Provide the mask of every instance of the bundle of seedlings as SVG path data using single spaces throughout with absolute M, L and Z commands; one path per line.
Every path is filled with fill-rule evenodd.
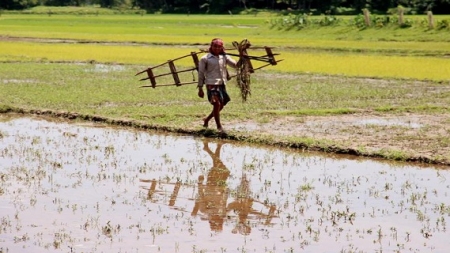
M 251 81 L 250 74 L 254 72 L 249 59 L 246 51 L 251 45 L 250 43 L 246 38 L 239 43 L 235 41 L 231 44 L 238 50 L 240 59 L 239 58 L 239 63 L 237 68 L 236 81 L 237 85 L 241 92 L 242 101 L 246 101 L 248 96 L 251 95 L 251 91 L 250 86 Z

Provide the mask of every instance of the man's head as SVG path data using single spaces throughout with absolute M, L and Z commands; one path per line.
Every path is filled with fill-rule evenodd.
M 223 43 L 222 39 L 218 38 L 214 38 L 211 42 L 209 50 L 209 52 L 215 55 L 223 54 L 225 53 L 224 46 L 223 48 L 224 43 Z

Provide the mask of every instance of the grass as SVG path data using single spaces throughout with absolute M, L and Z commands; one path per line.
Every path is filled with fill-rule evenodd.
M 147 119 L 153 123 L 173 126 L 187 127 L 204 113 L 207 102 L 196 97 L 195 85 L 188 85 L 179 87 L 139 88 L 142 83 L 134 75 L 139 67 L 132 65 L 117 66 L 86 63 L 73 64 L 59 63 L 45 63 L 39 64 L 32 63 L 3 63 L 0 72 L 3 82 L 0 95 L 4 104 L 30 108 L 42 108 L 118 117 L 124 116 L 138 120 Z M 223 114 L 226 120 L 256 118 L 266 115 L 272 116 L 301 115 L 332 115 L 353 113 L 364 110 L 378 110 L 393 113 L 400 111 L 435 112 L 445 111 L 450 101 L 450 96 L 436 96 L 436 90 L 445 90 L 446 84 L 433 83 L 434 89 L 429 85 L 412 80 L 394 80 L 368 85 L 367 80 L 332 76 L 297 75 L 293 76 L 268 72 L 262 72 L 254 77 L 253 93 L 248 101 L 242 104 L 239 100 L 239 91 L 231 80 L 229 91 L 235 102 L 230 104 L 229 109 Z M 168 76 L 163 82 L 172 82 Z M 295 81 L 289 78 L 297 77 L 300 81 Z M 415 89 L 404 89 L 409 86 Z M 23 71 L 13 71 L 19 68 Z
M 269 16 L 239 15 L 228 16 L 178 15 L 33 15 L 1 14 L 0 19 L 0 85 L 1 111 L 44 110 L 71 112 L 84 115 L 93 120 L 93 115 L 112 120 L 130 120 L 147 124 L 153 127 L 181 131 L 201 132 L 200 122 L 209 107 L 208 101 L 197 98 L 195 84 L 180 87 L 138 88 L 149 83 L 137 81 L 145 75 L 135 76 L 138 71 L 206 47 L 212 37 L 222 37 L 230 45 L 230 41 L 248 38 L 255 46 L 268 45 L 278 46 L 274 50 L 285 61 L 259 71 L 252 77 L 252 95 L 246 103 L 241 103 L 239 91 L 232 80 L 228 89 L 233 100 L 223 113 L 223 122 L 256 121 L 264 124 L 288 117 L 297 117 L 300 123 L 305 116 L 322 116 L 356 114 L 370 111 L 386 115 L 403 113 L 442 114 L 447 113 L 450 96 L 447 88 L 450 74 L 450 63 L 446 57 L 450 48 L 444 31 L 422 31 L 422 37 L 416 40 L 404 41 L 420 33 L 420 29 L 371 29 L 359 30 L 346 25 L 286 31 L 271 28 L 268 22 Z M 316 146 L 323 150 L 335 150 L 342 145 L 318 136 L 266 136 L 253 133 L 251 137 L 239 136 L 235 138 L 264 143 L 287 142 L 291 146 L 307 147 Z M 390 159 L 403 160 L 412 155 L 398 150 L 377 150 L 372 154 Z M 192 59 L 187 58 L 176 62 L 178 69 L 192 67 Z M 181 76 L 186 81 L 196 80 L 196 73 L 188 72 Z M 158 80 L 158 84 L 174 82 L 169 75 Z M 449 142 L 440 140 L 436 147 L 447 147 Z M 359 151 L 367 155 L 369 148 L 360 146 Z M 156 69 L 157 74 L 168 70 Z M 206 130 L 203 134 L 215 134 Z
M 377 48 L 395 50 L 405 48 L 409 50 L 431 51 L 436 50 L 448 51 L 448 30 L 427 29 L 422 27 L 418 27 L 406 29 L 392 28 L 371 28 L 363 30 L 347 23 L 337 26 L 318 26 L 304 28 L 300 30 L 292 29 L 288 31 L 282 28 L 277 28 L 270 25 L 271 19 L 276 18 L 275 13 L 271 16 L 237 15 L 154 15 L 106 15 L 92 16 L 58 15 L 49 17 L 45 15 L 19 15 L 3 14 L 1 17 L 0 34 L 12 36 L 23 36 L 41 38 L 68 38 L 95 41 L 138 42 L 159 44 L 163 43 L 176 44 L 205 44 L 214 36 L 222 37 L 226 41 L 248 38 L 256 45 L 266 44 L 276 46 L 301 47 L 321 47 L 326 49 L 335 48 L 362 48 L 370 49 Z M 431 43 L 432 49 L 426 46 L 423 42 Z M 447 15 L 435 19 L 450 19 Z M 355 42 L 349 45 L 345 42 Z
M 443 81 L 447 80 L 450 73 L 450 63 L 447 59 L 438 57 L 400 56 L 348 53 L 331 53 L 321 52 L 317 53 L 280 50 L 275 51 L 281 54 L 280 58 L 285 60 L 278 65 L 270 68 L 275 71 L 291 73 L 311 73 L 367 77 L 392 78 Z M 7 61 L 79 61 L 85 62 L 90 61 L 133 64 L 144 64 L 155 65 L 191 52 L 199 52 L 198 48 L 193 47 L 187 48 L 172 48 L 165 46 L 142 47 L 123 45 L 76 44 L 64 43 L 60 44 L 48 43 L 0 41 L 0 46 L 5 50 L 0 55 L 0 60 Z M 178 66 L 191 67 L 191 60 L 188 58 L 182 61 L 177 62 Z M 258 55 L 263 55 L 263 51 L 256 51 Z M 255 67 L 263 65 L 255 62 Z

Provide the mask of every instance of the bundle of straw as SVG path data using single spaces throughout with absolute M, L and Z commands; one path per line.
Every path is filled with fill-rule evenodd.
M 246 38 L 239 43 L 235 41 L 231 44 L 239 51 L 240 58 L 238 63 L 236 79 L 238 88 L 240 88 L 242 100 L 246 101 L 248 96 L 251 95 L 250 82 L 251 82 L 250 75 L 253 71 L 246 51 L 251 45 Z

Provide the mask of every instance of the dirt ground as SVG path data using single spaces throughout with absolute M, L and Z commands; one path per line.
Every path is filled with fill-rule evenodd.
M 428 115 L 413 114 L 389 115 L 383 115 L 371 112 L 367 112 L 359 114 L 330 116 L 287 117 L 268 123 L 259 123 L 251 121 L 245 122 L 228 123 L 227 126 L 238 131 L 256 131 L 264 135 L 274 135 L 281 138 L 285 136 L 307 138 L 322 140 L 336 144 L 339 153 L 355 153 L 368 156 L 387 155 L 393 158 L 400 154 L 405 154 L 409 161 L 415 161 L 429 163 L 434 163 L 450 165 L 450 114 Z

